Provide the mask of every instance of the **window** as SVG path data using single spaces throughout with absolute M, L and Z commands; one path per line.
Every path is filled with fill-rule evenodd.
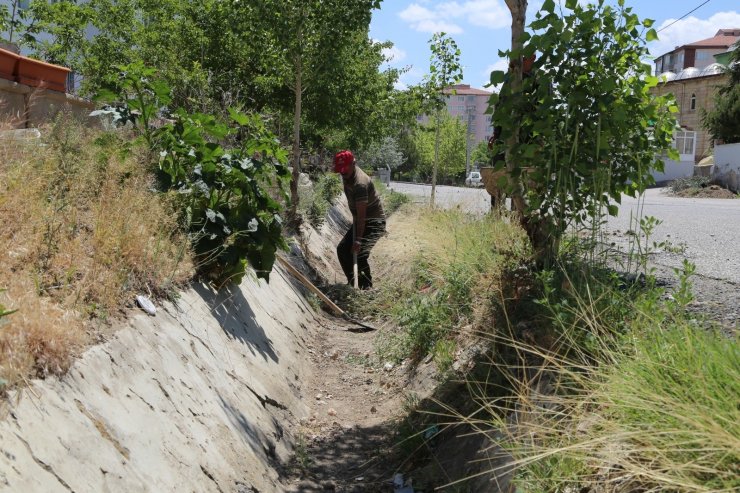
M 709 53 L 706 51 L 701 50 L 697 50 L 696 55 L 696 60 L 698 61 L 703 60 L 707 60 L 709 57 Z
M 461 105 L 457 106 L 456 105 L 456 110 L 461 111 L 459 112 L 463 112 L 465 111 L 465 107 Z
M 696 108 L 696 97 L 695 93 L 692 93 L 691 95 L 690 104 L 690 108 L 691 110 L 695 110 Z
M 465 101 L 465 97 L 463 96 L 458 96 L 458 99 L 457 97 L 458 102 L 463 102 Z
M 473 95 L 468 95 L 467 97 L 467 101 L 470 102 L 474 102 L 475 100 L 475 96 Z
M 696 136 L 696 131 L 677 131 L 674 135 L 674 145 L 678 152 L 682 155 L 694 155 L 694 147 Z

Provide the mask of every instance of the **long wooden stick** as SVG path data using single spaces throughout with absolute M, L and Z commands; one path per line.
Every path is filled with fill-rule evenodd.
M 281 264 L 287 268 L 290 273 L 312 292 L 318 296 L 337 316 L 346 316 L 346 313 L 340 308 L 330 299 L 299 271 L 286 259 L 279 255 L 277 257 Z
M 336 315 L 341 317 L 368 330 L 376 330 L 376 328 L 352 318 L 344 311 L 340 308 L 321 291 L 286 259 L 278 254 L 277 258 L 284 267 L 297 279 L 312 292 L 318 296 Z

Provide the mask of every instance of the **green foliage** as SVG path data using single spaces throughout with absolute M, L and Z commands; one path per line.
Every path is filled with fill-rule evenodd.
M 430 108 L 436 111 L 441 111 L 445 105 L 443 90 L 461 81 L 463 76 L 462 66 L 460 64 L 460 57 L 461 53 L 455 41 L 444 32 L 437 32 L 429 41 L 431 53 L 429 73 L 422 83 Z
M 342 185 L 341 180 L 337 174 L 333 173 L 327 173 L 319 177 L 310 193 L 301 194 L 299 207 L 302 213 L 314 228 L 318 228 L 324 223 L 330 208 L 333 204 L 335 199 L 342 191 Z
M 501 127 L 504 138 L 518 137 L 508 143 L 506 166 L 510 171 L 509 192 L 515 194 L 524 185 L 526 204 L 524 212 L 528 228 L 536 224 L 541 234 L 528 230 L 538 250 L 557 241 L 571 224 L 584 224 L 600 217 L 604 207 L 612 201 L 618 202 L 623 194 L 633 196 L 653 182 L 651 169 L 662 169 L 661 154 L 676 155 L 671 148 L 673 132 L 676 126 L 671 100 L 666 97 L 653 97 L 647 91 L 658 82 L 650 73 L 651 67 L 641 62 L 646 55 L 644 26 L 630 8 L 606 6 L 602 0 L 586 6 L 572 2 L 572 9 L 559 15 L 553 2 L 546 2 L 530 26 L 534 34 L 525 34 L 523 52 L 505 54 L 514 58 L 538 53 L 532 73 L 523 79 L 521 90 L 514 90 L 513 76 L 500 72 L 492 74 L 492 81 L 505 81 L 499 95 L 491 98 L 497 109 L 493 114 L 493 125 Z M 616 207 L 610 207 L 608 213 L 616 214 Z M 527 180 L 519 180 L 526 170 Z
M 471 157 L 471 162 L 472 162 L 480 166 L 491 166 L 493 162 L 493 158 L 494 156 L 492 150 L 488 148 L 488 143 L 485 141 L 483 141 L 478 143 L 476 147 L 472 150 Z
M 365 151 L 358 153 L 358 161 L 367 168 L 374 169 L 386 169 L 386 166 L 392 170 L 397 169 L 403 162 L 405 158 L 399 146 L 397 139 L 389 136 L 381 140 L 370 145 Z
M 2 319 L 7 316 L 17 311 L 17 309 L 6 309 L 1 303 L 0 306 L 0 328 L 4 322 Z M 0 293 L 1 293 L 5 291 L 4 289 L 0 289 Z
M 174 111 L 166 124 L 155 127 L 153 121 L 158 109 L 166 106 L 171 100 L 168 85 L 154 78 L 154 71 L 137 63 L 122 68 L 118 86 L 118 105 L 99 112 L 112 114 L 118 122 L 130 121 L 142 136 L 158 160 L 150 164 L 156 165 L 161 190 L 174 192 L 182 211 L 200 268 L 221 280 L 240 281 L 248 264 L 254 269 L 258 277 L 268 279 L 274 262 L 276 249 L 285 247 L 282 231 L 281 206 L 272 195 L 270 188 L 282 191 L 282 181 L 288 175 L 286 154 L 259 116 L 229 109 L 230 119 L 225 122 L 211 115 L 196 113 L 191 114 L 181 109 Z M 229 138 L 235 146 L 224 147 Z
M 437 170 L 440 182 L 452 183 L 456 178 L 464 178 L 466 162 L 466 149 L 465 145 L 467 134 L 466 126 L 458 119 L 452 117 L 445 112 L 427 126 L 420 126 L 413 130 L 408 146 L 412 148 L 411 156 L 414 161 L 413 166 L 408 166 L 415 173 L 425 178 L 430 178 L 434 172 L 435 156 L 435 147 L 438 157 L 438 166 Z
M 386 215 L 390 215 L 399 209 L 403 205 L 410 202 L 410 197 L 403 193 L 398 192 L 387 187 L 381 182 L 375 180 L 375 186 L 380 196 L 383 205 L 383 209 Z
M 431 200 L 430 204 L 433 208 L 435 204 L 435 190 L 437 179 L 437 172 L 440 162 L 441 121 L 445 103 L 444 91 L 449 87 L 460 82 L 463 76 L 462 66 L 459 61 L 461 53 L 455 41 L 444 32 L 438 32 L 429 40 L 431 53 L 429 73 L 422 83 L 423 90 L 422 94 L 427 100 L 425 106 L 434 112 L 436 123 L 434 145 L 434 157 L 432 163 L 432 171 L 431 175 L 432 181 Z
M 433 354 L 442 370 L 449 366 L 459 329 L 479 322 L 476 316 L 490 313 L 495 301 L 490 291 L 496 285 L 509 257 L 516 263 L 527 255 L 520 229 L 489 217 L 479 218 L 468 217 L 459 211 L 432 211 L 422 214 L 418 223 L 407 224 L 406 233 L 415 243 L 414 250 L 408 253 L 409 275 L 385 284 L 381 290 L 373 294 L 373 298 L 364 300 L 360 307 L 363 314 L 374 311 L 387 317 L 389 313 L 400 330 L 386 337 L 379 349 L 384 359 L 402 360 L 409 357 L 422 360 L 428 354 Z M 399 263 L 398 269 L 403 271 L 405 266 Z
M 730 65 L 726 72 L 729 76 L 727 83 L 718 91 L 714 98 L 714 107 L 711 112 L 702 111 L 702 123 L 714 139 L 722 140 L 726 144 L 740 142 L 740 45 L 734 49 L 730 61 Z

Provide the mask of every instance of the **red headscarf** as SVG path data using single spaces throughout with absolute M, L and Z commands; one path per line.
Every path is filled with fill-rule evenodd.
M 351 151 L 345 150 L 337 153 L 334 157 L 334 171 L 338 173 L 342 173 L 346 171 L 350 165 L 354 162 L 354 157 Z

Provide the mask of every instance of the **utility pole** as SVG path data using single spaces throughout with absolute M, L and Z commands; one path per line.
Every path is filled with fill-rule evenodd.
M 471 131 L 471 123 L 475 118 L 475 105 L 471 105 L 467 104 L 466 107 L 467 124 L 466 127 L 466 140 L 465 144 L 466 148 L 466 170 L 465 175 L 466 179 L 469 175 L 471 170 L 471 165 L 470 161 L 471 157 L 470 141 Z

